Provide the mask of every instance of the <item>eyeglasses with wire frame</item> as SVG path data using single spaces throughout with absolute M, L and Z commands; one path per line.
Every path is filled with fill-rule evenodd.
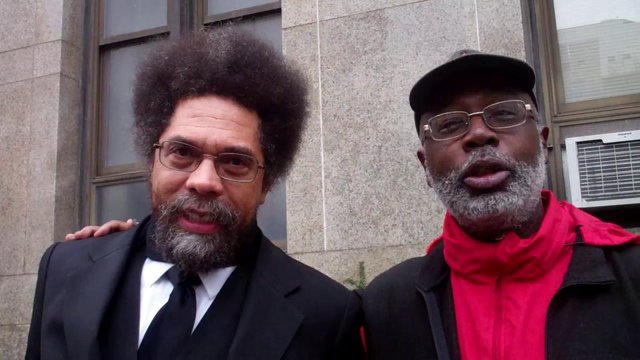
M 424 141 L 429 133 L 434 141 L 443 141 L 452 140 L 463 136 L 470 130 L 470 120 L 472 116 L 481 115 L 486 126 L 494 130 L 498 130 L 511 128 L 519 126 L 526 122 L 528 112 L 532 111 L 532 106 L 521 100 L 505 100 L 486 106 L 482 111 L 470 113 L 462 111 L 454 111 L 439 114 L 428 119 L 423 127 L 423 139 Z
M 162 165 L 170 169 L 185 172 L 192 172 L 197 169 L 204 158 L 210 158 L 213 162 L 218 176 L 223 179 L 230 181 L 244 183 L 249 183 L 254 181 L 260 169 L 265 169 L 265 166 L 259 163 L 258 159 L 250 155 L 246 154 L 228 152 L 215 155 L 206 154 L 201 148 L 193 145 L 177 141 L 165 141 L 161 143 L 156 143 L 152 146 L 159 151 L 159 160 Z

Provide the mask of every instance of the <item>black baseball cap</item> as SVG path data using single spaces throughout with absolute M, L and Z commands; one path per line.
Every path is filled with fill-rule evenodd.
M 535 83 L 535 71 L 525 62 L 518 59 L 500 55 L 485 53 L 470 49 L 465 49 L 454 52 L 447 62 L 428 72 L 414 85 L 410 93 L 409 101 L 414 113 L 415 125 L 418 132 L 420 118 L 425 109 L 425 105 L 428 101 L 447 81 L 464 76 L 472 77 L 479 75 L 485 76 L 490 75 L 506 79 L 516 87 L 528 93 L 537 108 L 537 101 L 533 90 Z

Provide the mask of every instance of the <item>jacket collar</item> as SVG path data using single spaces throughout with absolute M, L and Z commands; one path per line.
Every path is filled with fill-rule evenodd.
M 447 213 L 445 217 L 443 230 L 444 254 L 445 260 L 456 276 L 465 278 L 475 283 L 492 283 L 496 277 L 504 277 L 512 279 L 532 281 L 545 275 L 562 259 L 568 260 L 569 250 L 564 245 L 575 241 L 575 222 L 568 212 L 555 198 L 549 191 L 542 191 L 541 201 L 544 205 L 544 215 L 537 229 L 528 237 L 522 238 L 513 231 L 503 234 L 499 240 L 493 241 L 481 241 L 476 239 L 461 228 L 451 214 Z
M 435 287 L 442 283 L 444 280 L 448 280 L 450 270 L 445 261 L 443 247 L 443 242 L 439 241 L 434 247 L 430 248 L 429 254 L 424 257 L 425 261 L 420 271 L 415 285 L 421 290 L 425 292 L 431 291 Z
M 580 284 L 587 285 L 603 285 L 615 282 L 615 278 L 612 270 L 605 257 L 604 247 L 620 245 L 631 242 L 640 242 L 640 236 L 630 234 L 616 225 L 603 222 L 565 202 L 558 202 L 553 193 L 544 189 L 541 196 L 548 206 L 544 221 L 547 226 L 556 229 L 569 226 L 567 240 L 563 246 L 573 246 L 571 260 L 563 281 L 562 287 Z M 447 278 L 450 270 L 446 262 L 444 254 L 444 237 L 440 235 L 429 248 L 425 263 L 418 279 L 418 285 L 424 290 L 429 290 Z M 557 213 L 552 220 L 549 215 L 549 207 L 553 207 L 553 213 Z M 575 233 L 575 239 L 572 238 Z
M 610 265 L 607 261 L 602 247 L 594 246 L 587 244 L 583 241 L 582 233 L 579 226 L 576 229 L 576 241 L 569 246 L 573 246 L 573 254 L 562 284 L 560 289 L 574 285 L 607 285 L 614 284 L 616 280 Z
M 573 246 L 573 251 L 570 263 L 561 286 L 562 288 L 574 285 L 607 285 L 615 283 L 615 277 L 611 268 L 606 259 L 603 248 L 586 244 L 582 239 L 582 235 L 579 227 L 576 228 L 577 237 L 575 242 L 566 246 Z M 449 280 L 449 268 L 444 259 L 443 242 L 441 241 L 430 249 L 430 253 L 425 257 L 425 261 L 421 269 L 416 283 L 418 288 L 426 292 L 431 290 L 445 280 Z

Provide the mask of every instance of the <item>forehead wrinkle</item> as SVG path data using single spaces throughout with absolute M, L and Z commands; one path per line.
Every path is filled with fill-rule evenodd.
M 229 101 L 237 107 L 230 106 L 230 104 L 227 104 L 212 106 L 212 104 L 205 101 L 199 102 L 193 102 L 189 104 L 189 107 L 182 109 L 185 113 L 185 117 L 196 119 L 199 118 L 209 118 L 230 120 L 235 122 L 237 117 L 256 116 L 257 118 L 257 112 L 251 109 L 245 107 L 239 104 L 232 99 L 221 97 L 216 97 L 225 101 Z
M 246 141 L 242 135 L 249 132 L 253 132 L 246 126 L 241 125 L 237 122 L 234 122 L 232 126 L 227 120 L 218 122 L 212 123 L 182 123 L 174 124 L 174 131 L 181 129 L 191 129 L 191 132 L 184 134 L 184 137 L 193 138 L 193 129 L 205 129 L 208 131 L 216 132 L 219 134 L 211 136 L 205 133 L 197 134 L 201 139 L 207 142 L 212 138 L 218 138 L 222 137 L 230 139 L 236 139 Z M 221 136 L 221 133 L 229 133 Z M 252 135 L 258 138 L 256 134 Z
M 212 151 L 216 153 L 227 152 L 233 152 L 246 154 L 257 158 L 262 162 L 262 155 L 251 145 L 251 141 L 242 135 L 246 131 L 250 131 L 249 127 L 242 125 L 237 122 L 230 124 L 228 120 L 222 118 L 222 120 L 209 123 L 183 123 L 173 124 L 173 129 L 165 140 L 171 140 L 184 142 L 200 148 L 206 153 Z M 215 132 L 218 134 L 210 136 L 196 129 L 206 129 L 206 131 Z M 254 132 L 252 135 L 257 142 L 259 147 L 259 136 Z M 179 129 L 187 129 L 183 132 Z
M 207 129 L 218 129 L 228 131 L 234 131 L 238 130 L 243 131 L 250 131 L 252 127 L 247 125 L 247 122 L 243 115 L 239 114 L 236 116 L 222 116 L 218 117 L 209 115 L 195 116 L 188 116 L 174 119 L 173 124 L 176 127 L 198 128 Z
M 247 125 L 247 118 L 251 117 L 256 114 L 252 112 L 246 113 L 230 113 L 226 112 L 222 115 L 212 114 L 210 109 L 207 111 L 191 111 L 179 119 L 175 119 L 179 122 L 175 126 L 189 126 L 197 128 L 218 128 L 222 130 L 226 130 L 233 131 L 237 129 L 247 130 L 251 127 Z

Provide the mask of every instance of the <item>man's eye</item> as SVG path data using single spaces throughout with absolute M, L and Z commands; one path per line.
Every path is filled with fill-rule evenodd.
M 505 109 L 503 109 L 499 110 L 493 111 L 491 115 L 495 117 L 512 117 L 516 115 L 513 111 Z
M 465 128 L 466 124 L 465 120 L 459 117 L 445 119 L 439 123 L 439 125 L 437 128 L 438 132 L 445 134 L 452 134 L 457 132 Z
M 223 175 L 231 177 L 241 178 L 246 176 L 251 173 L 254 169 L 255 165 L 255 161 L 252 157 L 239 154 L 220 154 L 217 159 L 219 168 Z
M 496 125 L 509 125 L 514 122 L 519 120 L 519 117 L 517 113 L 508 109 L 499 109 L 492 112 L 489 117 L 490 117 L 492 123 Z
M 197 151 L 194 149 L 186 146 L 176 145 L 172 145 L 169 149 L 169 154 L 173 156 L 180 157 L 190 158 L 197 157 Z
M 251 158 L 244 156 L 239 155 L 225 154 L 224 156 L 220 156 L 219 159 L 220 163 L 226 166 L 235 167 L 250 167 L 251 163 Z

